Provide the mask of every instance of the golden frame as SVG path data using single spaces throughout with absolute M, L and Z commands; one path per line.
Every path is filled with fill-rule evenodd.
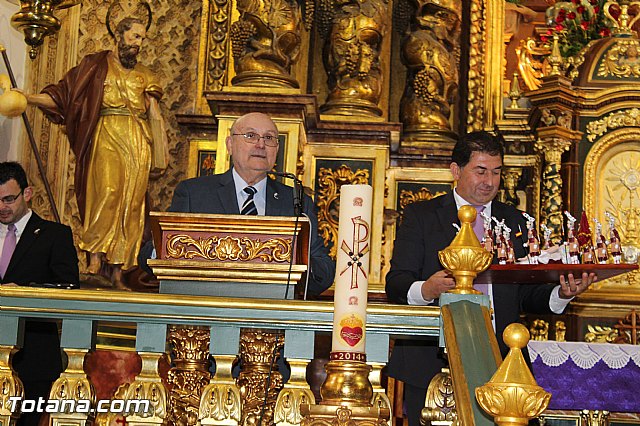
M 449 184 L 452 190 L 454 186 L 453 176 L 448 168 L 414 168 L 407 167 L 403 168 L 390 168 L 387 172 L 387 189 L 388 193 L 383 206 L 387 209 L 395 211 L 399 194 L 397 192 L 397 182 L 406 182 L 432 184 Z M 384 277 L 390 268 L 390 262 L 392 255 L 394 242 L 396 235 L 396 221 L 390 221 L 385 222 L 384 230 L 385 240 L 383 247 L 383 256 L 386 261 L 381 271 Z
M 194 139 L 189 142 L 188 166 L 187 169 L 187 178 L 190 178 L 202 176 L 199 172 L 200 167 L 201 169 L 200 153 L 205 152 L 216 153 L 216 158 L 215 163 L 217 166 L 217 148 L 218 144 L 216 140 L 206 140 Z M 212 171 L 215 173 L 217 169 L 214 167 Z
M 383 226 L 376 226 L 384 221 L 383 213 L 384 207 L 385 173 L 388 163 L 388 146 L 366 146 L 332 143 L 331 145 L 309 144 L 304 147 L 303 161 L 305 165 L 305 172 L 302 180 L 304 185 L 311 188 L 315 188 L 317 159 L 353 161 L 371 160 L 373 164 L 370 180 L 373 188 L 373 203 L 371 244 L 372 248 L 370 258 L 369 283 L 369 292 L 384 292 L 384 286 L 380 272 L 380 262 L 382 251 Z

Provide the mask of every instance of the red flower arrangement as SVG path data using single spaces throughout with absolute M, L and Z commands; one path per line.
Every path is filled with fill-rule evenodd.
M 555 34 L 559 35 L 559 44 L 560 52 L 563 57 L 573 57 L 588 43 L 593 40 L 611 36 L 611 25 L 609 20 L 602 11 L 606 0 L 572 0 L 557 2 L 547 10 L 547 24 L 549 28 L 546 34 L 540 35 L 540 40 L 546 44 L 551 43 Z M 620 10 L 612 9 L 611 14 L 615 19 Z

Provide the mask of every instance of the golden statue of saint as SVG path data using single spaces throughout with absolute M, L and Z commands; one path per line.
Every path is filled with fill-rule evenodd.
M 144 225 L 145 197 L 150 169 L 165 169 L 167 161 L 167 142 L 158 102 L 163 93 L 150 70 L 137 62 L 137 57 L 146 34 L 146 27 L 139 19 L 128 17 L 118 23 L 114 36 L 117 42 L 116 52 L 102 51 L 85 57 L 80 64 L 69 71 L 60 82 L 46 87 L 40 94 L 27 96 L 28 102 L 41 108 L 52 122 L 65 125 L 70 144 L 77 161 L 75 181 L 76 196 L 83 223 L 83 229 L 79 239 L 79 248 L 89 253 L 89 274 L 99 274 L 103 261 L 111 266 L 111 280 L 115 287 L 125 289 L 121 271 L 131 269 L 137 265 L 136 257 L 140 247 Z

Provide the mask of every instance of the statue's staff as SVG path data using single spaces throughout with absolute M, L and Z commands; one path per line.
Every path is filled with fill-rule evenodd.
M 33 133 L 26 111 L 21 114 L 25 126 L 30 144 L 36 160 L 37 166 L 47 194 L 55 221 L 60 223 L 60 217 L 55 202 L 52 191 L 45 173 L 44 167 L 35 140 Z M 11 83 L 12 88 L 17 88 L 17 84 L 4 45 L 0 43 L 0 49 Z

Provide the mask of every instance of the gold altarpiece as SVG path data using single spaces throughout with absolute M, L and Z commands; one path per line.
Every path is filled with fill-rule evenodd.
M 486 0 L 458 1 L 350 1 L 303 2 L 273 1 L 277 13 L 267 16 L 250 4 L 222 0 L 185 3 L 173 0 L 151 3 L 155 20 L 141 54 L 141 62 L 153 68 L 166 90 L 162 110 L 168 120 L 171 160 L 166 174 L 152 178 L 149 189 L 152 211 L 167 208 L 176 182 L 188 177 L 227 170 L 229 162 L 224 142 L 233 119 L 256 109 L 273 116 L 282 134 L 283 148 L 276 167 L 298 175 L 317 199 L 321 235 L 331 247 L 337 228 L 336 200 L 342 183 L 370 183 L 374 188 L 374 228 L 371 272 L 370 291 L 382 294 L 397 224 L 407 203 L 436 196 L 452 188 L 448 159 L 457 132 L 484 129 L 501 131 L 507 142 L 501 199 L 534 213 L 537 221 L 554 226 L 558 237 L 562 226 L 561 210 L 568 209 L 575 217 L 583 210 L 603 221 L 604 210 L 619 210 L 618 222 L 627 246 L 639 247 L 635 224 L 638 216 L 636 178 L 638 174 L 640 124 L 634 112 L 640 93 L 636 75 L 616 73 L 607 84 L 565 71 L 550 51 L 530 49 L 516 66 L 521 72 L 533 53 L 549 56 L 534 77 L 525 73 L 521 86 L 504 91 L 505 67 L 504 3 Z M 30 70 L 27 90 L 34 92 L 58 78 L 84 55 L 112 46 L 104 25 L 107 3 L 90 0 L 61 13 L 63 28 L 55 37 L 48 38 Z M 73 161 L 63 132 L 32 109 L 29 113 L 64 221 L 79 230 L 79 220 L 73 194 Z M 640 280 L 634 274 L 612 282 L 599 283 L 575 304 L 574 314 L 591 318 L 620 314 L 640 305 Z M 408 39 L 414 38 L 419 49 L 441 52 L 438 60 L 426 58 L 416 64 L 407 60 Z M 447 65 L 466 68 L 468 92 L 459 93 L 460 81 L 448 74 Z M 253 50 L 252 43 L 271 48 L 277 57 L 267 64 Z M 266 31 L 282 42 L 274 48 L 261 38 Z M 44 198 L 37 198 L 33 207 L 47 216 Z M 470 44 L 461 50 L 459 32 L 466 33 Z M 400 113 L 406 111 L 430 111 L 427 117 Z M 581 340 L 582 328 L 567 333 Z M 31 155 L 25 148 L 23 163 L 30 164 Z M 467 7 L 468 22 L 462 22 L 462 7 Z M 30 177 L 37 183 L 35 167 L 29 167 Z M 511 107 L 502 107 L 507 96 L 513 100 Z M 624 304 L 616 294 L 624 290 Z M 600 72 L 593 61 L 592 74 Z M 584 57 L 596 55 L 596 47 Z M 335 60 L 343 55 L 346 63 Z

